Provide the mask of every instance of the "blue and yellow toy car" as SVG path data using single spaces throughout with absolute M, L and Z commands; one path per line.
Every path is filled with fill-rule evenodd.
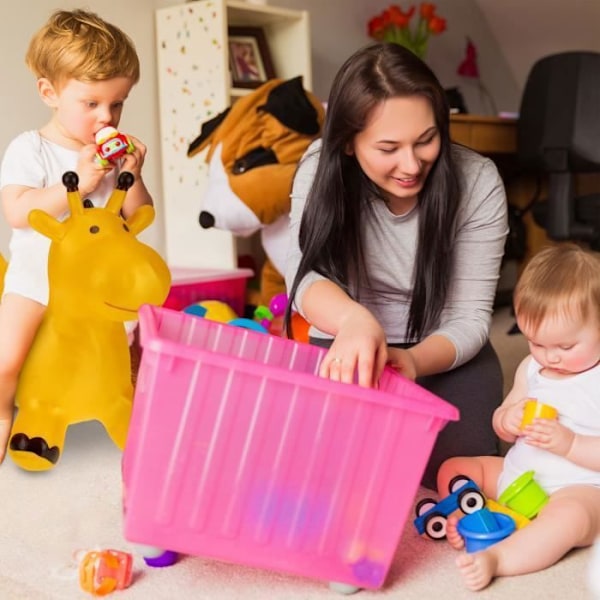
M 471 514 L 483 508 L 486 504 L 486 498 L 479 488 L 473 481 L 462 475 L 458 475 L 449 482 L 449 495 L 440 501 L 430 498 L 425 498 L 418 502 L 415 509 L 417 516 L 413 522 L 419 534 L 425 534 L 432 539 L 439 540 L 446 538 L 446 524 L 448 516 L 459 509 L 465 514 Z

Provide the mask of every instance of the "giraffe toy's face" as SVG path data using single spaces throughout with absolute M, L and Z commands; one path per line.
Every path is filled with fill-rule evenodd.
M 85 317 L 124 321 L 136 319 L 139 307 L 144 303 L 161 305 L 168 293 L 170 280 L 168 269 L 160 256 L 150 247 L 137 240 L 126 221 L 119 216 L 100 208 L 86 208 L 81 215 L 69 217 L 64 223 L 67 229 L 61 242 L 52 244 L 49 259 L 49 279 L 51 283 L 49 310 L 65 310 L 65 304 L 69 305 L 68 312 Z
M 168 293 L 170 284 L 170 274 L 167 266 L 159 254 L 150 247 L 137 240 L 136 235 L 152 222 L 154 212 L 151 206 L 141 206 L 129 220 L 123 219 L 120 214 L 122 198 L 114 200 L 115 194 L 124 196 L 123 190 L 116 190 L 106 208 L 84 208 L 76 191 L 68 193 L 76 197 L 69 197 L 71 213 L 62 223 L 39 211 L 32 211 L 30 222 L 33 228 L 52 240 L 49 257 L 49 278 L 50 288 L 49 311 L 65 313 L 83 318 L 123 321 L 135 319 L 140 306 L 145 303 L 161 305 Z

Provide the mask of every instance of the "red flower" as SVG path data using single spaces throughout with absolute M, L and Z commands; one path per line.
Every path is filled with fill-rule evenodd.
M 423 2 L 420 7 L 420 14 L 422 18 L 428 21 L 435 16 L 435 12 L 436 8 L 435 4 L 431 3 L 427 3 Z
M 440 34 L 446 30 L 446 20 L 440 17 L 434 16 L 428 21 L 428 26 L 430 31 L 435 34 Z
M 368 23 L 368 36 L 377 40 L 383 40 L 383 36 L 385 31 L 386 24 L 384 20 L 381 15 L 377 15 L 371 19 Z
M 411 29 L 410 24 L 416 10 L 413 4 L 405 12 L 399 5 L 392 5 L 368 21 L 367 32 L 370 37 L 379 41 L 387 41 L 405 46 L 422 59 L 427 51 L 428 40 L 431 35 L 438 35 L 446 30 L 446 19 L 435 15 L 436 5 L 428 2 L 421 2 L 419 10 L 419 17 L 415 27 Z
M 400 7 L 393 5 L 387 10 L 383 13 L 387 13 L 389 18 L 388 23 L 396 26 L 400 28 L 407 28 L 415 10 L 415 6 L 411 6 L 409 10 L 405 14 Z

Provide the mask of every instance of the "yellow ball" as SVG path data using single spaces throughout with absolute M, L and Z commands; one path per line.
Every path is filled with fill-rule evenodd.
M 224 323 L 227 323 L 232 320 L 237 318 L 238 316 L 229 305 L 221 301 L 213 300 L 208 300 L 197 303 L 201 306 L 206 309 L 206 313 L 203 318 Z

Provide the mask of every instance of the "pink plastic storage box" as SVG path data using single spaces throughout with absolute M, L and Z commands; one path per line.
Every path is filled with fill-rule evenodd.
M 184 553 L 293 573 L 361 588 L 377 588 L 383 585 L 437 434 L 449 420 L 458 419 L 457 409 L 391 370 L 386 370 L 378 390 L 334 382 L 316 375 L 324 349 L 166 309 L 143 306 L 139 313 L 142 355 L 129 434 L 123 460 L 125 537 L 132 542 Z
M 241 317 L 244 313 L 247 280 L 253 276 L 253 270 L 242 268 L 228 270 L 208 269 L 191 269 L 171 267 L 172 284 L 169 294 L 164 304 L 165 308 L 180 310 L 191 304 L 205 300 L 218 300 L 226 303 Z

